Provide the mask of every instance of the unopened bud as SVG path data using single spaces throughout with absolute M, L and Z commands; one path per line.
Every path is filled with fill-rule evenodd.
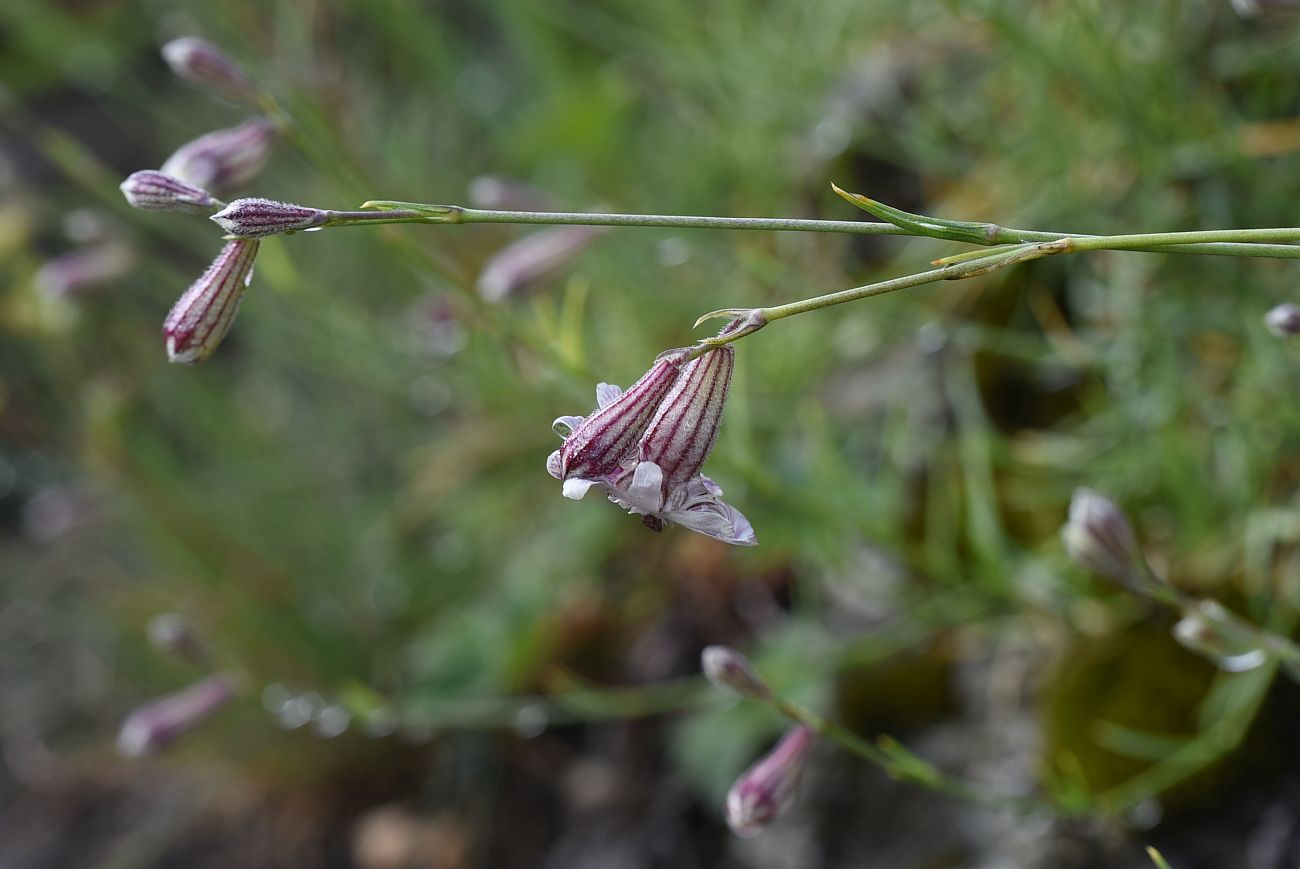
M 198 37 L 181 37 L 166 43 L 161 50 L 162 57 L 177 76 L 191 83 L 210 90 L 222 96 L 250 104 L 256 102 L 256 89 L 252 80 L 240 65 L 214 44 Z
M 770 690 L 747 657 L 730 647 L 718 645 L 705 647 L 701 655 L 702 669 L 709 681 L 716 686 L 734 691 L 753 699 L 765 699 L 771 696 Z
M 1267 313 L 1264 320 L 1267 329 L 1279 338 L 1289 338 L 1300 335 L 1300 305 L 1293 303 L 1284 303 L 1276 306 Z
M 1173 630 L 1173 637 L 1185 648 L 1208 659 L 1225 672 L 1242 672 L 1254 669 L 1264 664 L 1268 657 L 1257 628 L 1229 611 L 1217 602 L 1209 599 L 1200 601 L 1186 611 Z
M 229 242 L 205 272 L 182 296 L 173 307 L 165 320 L 163 330 L 169 361 L 191 365 L 206 359 L 222 341 L 234 320 L 247 285 L 251 281 L 253 266 L 259 244 L 256 239 L 240 239 Z
M 324 210 L 259 198 L 246 198 L 233 201 L 224 209 L 210 218 L 232 235 L 247 238 L 254 238 L 308 229 L 322 225 L 329 219 L 330 213 Z
M 228 677 L 219 675 L 206 678 L 177 693 L 167 696 L 139 708 L 125 720 L 119 734 L 117 744 L 119 752 L 127 756 L 135 757 L 153 754 L 167 747 L 180 737 L 208 719 L 235 697 L 234 685 Z
M 115 280 L 130 270 L 134 260 L 131 249 L 121 242 L 109 241 L 61 254 L 43 265 L 35 275 L 35 286 L 41 293 L 58 298 L 75 298 Z
M 120 188 L 129 204 L 136 208 L 146 210 L 175 210 L 199 212 L 209 211 L 220 203 L 206 190 L 155 170 L 145 170 L 133 173 L 121 183 Z
M 555 275 L 579 257 L 604 229 L 599 227 L 585 226 L 564 226 L 539 231 L 505 247 L 489 259 L 477 281 L 478 292 L 486 301 L 499 302 L 522 295 Z
M 812 730 L 802 725 L 789 731 L 771 752 L 748 770 L 736 781 L 728 794 L 726 807 L 728 824 L 735 834 L 748 838 L 756 835 L 784 811 L 791 802 L 815 736 Z
M 1112 501 L 1094 490 L 1082 487 L 1075 490 L 1070 506 L 1068 520 L 1061 530 L 1062 541 L 1070 557 L 1084 569 L 1103 575 L 1136 589 L 1152 583 L 1150 572 L 1127 517 Z
M 275 132 L 275 124 L 264 118 L 255 118 L 235 127 L 211 132 L 182 146 L 164 163 L 159 171 L 194 186 L 223 193 L 244 185 L 259 173 L 266 162 Z
M 177 613 L 163 613 L 152 618 L 146 628 L 147 637 L 151 645 L 160 652 L 178 656 L 192 663 L 206 662 L 207 655 L 203 645 L 189 623 Z

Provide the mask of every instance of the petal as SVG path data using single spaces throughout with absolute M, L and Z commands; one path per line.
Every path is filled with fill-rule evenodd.
M 724 494 L 722 489 L 716 482 L 706 475 L 700 474 L 697 478 L 702 484 L 707 492 L 714 497 L 720 497 Z
M 650 512 L 658 512 L 663 502 L 662 494 L 663 478 L 662 471 L 658 465 L 652 462 L 639 462 L 635 468 L 632 480 L 627 489 L 627 493 L 629 500 L 646 506 Z
M 596 386 L 596 396 L 598 409 L 604 408 L 615 401 L 623 394 L 623 390 L 617 385 L 601 382 Z
M 757 542 L 753 527 L 740 511 L 719 499 L 715 498 L 706 504 L 693 509 L 668 511 L 663 518 L 696 532 L 729 544 L 743 546 L 756 546 Z
M 581 500 L 592 486 L 598 485 L 596 481 L 579 478 L 571 478 L 563 481 L 562 496 L 575 500 Z
M 552 424 L 552 429 L 556 434 L 562 438 L 566 438 L 584 421 L 584 417 L 578 416 L 562 416 L 555 419 Z
M 546 463 L 547 470 L 555 479 L 563 479 L 563 472 L 561 452 L 558 449 L 549 455 Z

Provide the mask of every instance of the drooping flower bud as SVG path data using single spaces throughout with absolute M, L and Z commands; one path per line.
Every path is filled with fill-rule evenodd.
M 128 716 L 119 733 L 117 744 L 119 752 L 127 756 L 136 757 L 155 753 L 167 747 L 178 738 L 207 720 L 235 697 L 235 686 L 229 677 L 217 675 L 208 677 L 175 694 L 169 695 L 139 708 Z
M 163 613 L 151 618 L 146 627 L 147 636 L 151 645 L 160 652 L 179 657 L 191 663 L 204 663 L 207 659 L 206 649 L 189 623 L 177 613 Z
M 67 299 L 76 298 L 113 281 L 129 271 L 135 259 L 132 250 L 124 243 L 117 241 L 108 241 L 62 254 L 47 262 L 36 273 L 34 280 L 37 289 L 48 296 Z
M 765 699 L 771 696 L 770 690 L 749 659 L 731 647 L 716 645 L 704 648 L 701 656 L 702 670 L 709 681 L 717 687 L 728 689 L 754 699 Z
M 1255 627 L 1229 611 L 1216 601 L 1205 599 L 1187 609 L 1172 631 L 1177 642 L 1188 650 L 1204 657 L 1226 672 L 1242 672 L 1254 669 L 1264 664 L 1269 656 Z
M 121 183 L 120 188 L 129 204 L 136 208 L 146 210 L 174 210 L 198 212 L 209 211 L 220 204 L 208 191 L 155 170 L 146 170 L 133 173 Z
M 1279 338 L 1289 338 L 1300 335 L 1300 305 L 1293 303 L 1284 303 L 1276 306 L 1267 313 L 1264 320 L 1267 329 Z
M 235 127 L 211 132 L 180 147 L 161 167 L 161 172 L 198 187 L 223 193 L 241 186 L 251 180 L 265 165 L 275 131 L 275 124 L 264 118 L 255 118 Z
M 705 353 L 688 364 L 667 395 L 639 441 L 639 460 L 659 465 L 665 488 L 672 489 L 697 476 L 716 443 L 734 366 L 734 349 L 727 344 Z
M 329 219 L 330 213 L 324 210 L 259 198 L 246 198 L 233 201 L 224 209 L 210 218 L 232 235 L 248 238 L 255 238 L 308 229 L 322 225 Z
M 549 457 L 547 466 L 552 475 L 564 481 L 564 496 L 579 499 L 603 477 L 619 470 L 622 461 L 635 458 L 637 442 L 680 373 L 686 350 L 673 350 L 660 355 L 652 367 L 625 392 L 610 384 L 601 383 L 597 388 L 598 409 L 588 417 L 559 417 L 552 426 L 565 440 L 564 446 Z
M 603 231 L 602 227 L 582 226 L 564 226 L 539 231 L 511 244 L 499 251 L 488 260 L 477 281 L 477 288 L 481 297 L 490 302 L 500 302 L 523 294 L 555 275 L 579 257 Z
M 1062 541 L 1070 557 L 1084 569 L 1106 576 L 1134 589 L 1149 587 L 1153 579 L 1127 517 L 1112 501 L 1094 490 L 1081 487 L 1074 492 L 1070 506 L 1068 520 L 1061 530 Z
M 227 243 L 221 252 L 200 278 L 181 296 L 166 318 L 163 330 L 168 356 L 172 362 L 191 364 L 205 360 L 222 341 L 234 320 L 245 289 L 251 280 L 254 261 L 260 243 L 254 239 L 239 239 Z
M 814 734 L 808 727 L 798 726 L 788 732 L 773 751 L 745 772 L 735 783 L 728 794 L 726 806 L 728 823 L 733 832 L 742 837 L 754 837 L 790 804 L 813 742 Z
M 206 40 L 195 37 L 181 37 L 166 43 L 161 50 L 162 57 L 177 76 L 191 83 L 210 90 L 222 96 L 251 104 L 256 102 L 256 89 L 252 80 L 241 66 L 216 45 Z

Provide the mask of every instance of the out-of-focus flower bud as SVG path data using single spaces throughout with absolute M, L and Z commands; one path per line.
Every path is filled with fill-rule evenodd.
M 121 183 L 120 188 L 129 204 L 136 208 L 146 210 L 176 210 L 198 212 L 209 211 L 220 203 L 207 191 L 155 170 L 145 170 L 133 173 Z
M 204 663 L 208 660 L 206 650 L 191 626 L 183 617 L 176 613 L 164 613 L 151 618 L 146 627 L 146 634 L 151 645 L 160 652 L 181 657 L 191 663 Z
M 511 244 L 499 251 L 488 260 L 477 281 L 478 292 L 488 302 L 501 302 L 524 294 L 555 275 L 581 256 L 604 228 L 587 226 L 563 226 L 539 231 Z
M 1271 13 L 1294 12 L 1300 9 L 1300 0 L 1231 0 L 1231 4 L 1241 17 L 1254 17 Z
M 773 751 L 745 772 L 735 783 L 728 794 L 726 806 L 728 823 L 733 832 L 742 837 L 754 837 L 790 804 L 813 742 L 814 734 L 808 727 L 798 726 L 788 732 Z
M 734 366 L 735 351 L 729 344 L 705 353 L 688 364 L 664 399 L 639 442 L 639 460 L 659 465 L 665 488 L 673 489 L 698 475 L 716 443 Z
M 519 181 L 499 176 L 485 175 L 472 178 L 468 188 L 468 194 L 471 204 L 478 208 L 498 210 L 543 211 L 553 210 L 554 204 L 550 197 L 538 189 Z
M 207 358 L 223 340 L 235 318 L 244 292 L 251 279 L 254 262 L 259 244 L 256 239 L 240 239 L 229 242 L 205 272 L 182 296 L 173 307 L 165 320 L 163 332 L 170 361 L 187 364 L 197 363 Z
M 1267 313 L 1264 320 L 1267 329 L 1279 338 L 1289 338 L 1300 335 L 1300 304 L 1292 303 L 1284 303 L 1276 306 Z
M 134 260 L 131 249 L 121 242 L 110 241 L 62 254 L 44 264 L 35 275 L 35 286 L 41 293 L 58 298 L 71 298 L 83 295 L 92 290 L 119 278 L 130 270 Z
M 1070 557 L 1084 569 L 1106 576 L 1136 590 L 1149 589 L 1154 581 L 1127 517 L 1112 501 L 1094 490 L 1082 487 L 1075 490 L 1070 506 L 1068 520 L 1061 530 L 1062 541 Z
M 182 146 L 163 164 L 160 171 L 184 182 L 204 189 L 224 193 L 244 185 L 259 173 L 266 162 L 275 132 L 275 124 L 264 118 L 255 118 L 235 127 L 211 132 Z
M 731 647 L 716 645 L 704 648 L 701 656 L 702 670 L 709 681 L 716 686 L 734 691 L 754 699 L 765 699 L 771 696 L 770 690 L 749 659 Z
M 1264 664 L 1269 657 L 1257 628 L 1229 611 L 1217 602 L 1209 599 L 1200 601 L 1186 611 L 1173 630 L 1173 637 L 1185 648 L 1206 658 L 1226 672 L 1242 672 L 1254 669 Z
M 164 60 L 177 76 L 191 83 L 210 90 L 219 95 L 242 102 L 252 104 L 256 102 L 256 89 L 252 80 L 241 66 L 216 45 L 206 40 L 195 37 L 180 37 L 167 43 L 160 49 Z
M 232 235 L 247 238 L 254 238 L 308 229 L 322 225 L 330 218 L 330 212 L 324 210 L 259 198 L 246 198 L 236 200 L 210 218 Z
M 153 754 L 167 747 L 184 734 L 204 722 L 235 697 L 235 688 L 231 678 L 218 675 L 208 677 L 175 694 L 169 695 L 139 708 L 128 716 L 119 733 L 117 744 L 119 752 L 127 756 L 135 757 Z

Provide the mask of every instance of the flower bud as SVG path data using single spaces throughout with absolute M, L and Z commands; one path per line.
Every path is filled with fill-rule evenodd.
M 1150 583 L 1150 573 L 1127 517 L 1112 501 L 1094 490 L 1081 487 L 1076 490 L 1071 501 L 1068 520 L 1061 530 L 1062 541 L 1070 557 L 1084 569 L 1106 576 L 1135 589 Z
M 1200 601 L 1186 611 L 1172 631 L 1177 642 L 1189 650 L 1208 659 L 1225 672 L 1242 672 L 1254 669 L 1264 664 L 1268 658 L 1257 628 L 1232 613 L 1215 601 L 1206 599 Z
M 701 655 L 702 669 L 709 681 L 717 687 L 728 689 L 754 699 L 765 699 L 771 696 L 770 690 L 747 657 L 730 647 L 718 645 L 705 647 Z
M 477 281 L 477 288 L 481 297 L 490 302 L 500 302 L 523 294 L 555 275 L 579 257 L 604 229 L 599 227 L 585 226 L 564 226 L 539 231 L 511 244 L 499 251 L 488 260 Z
M 726 806 L 728 824 L 736 835 L 747 838 L 758 834 L 762 828 L 774 820 L 790 804 L 813 741 L 813 730 L 799 725 L 788 732 L 773 751 L 745 772 L 735 783 L 728 794 Z
M 167 696 L 139 708 L 128 716 L 119 733 L 117 744 L 119 752 L 126 756 L 137 757 L 155 753 L 165 748 L 181 736 L 206 720 L 235 697 L 234 685 L 228 677 L 218 675 L 206 678 L 177 693 Z
M 232 235 L 247 238 L 254 238 L 308 229 L 322 225 L 329 219 L 330 213 L 324 210 L 259 198 L 246 198 L 236 200 L 210 218 Z
M 47 296 L 68 299 L 78 297 L 115 280 L 129 271 L 134 261 L 133 252 L 123 243 L 112 240 L 62 254 L 46 262 L 37 272 L 34 279 L 36 288 Z
M 121 183 L 120 188 L 129 204 L 136 208 L 146 210 L 175 210 L 200 212 L 209 211 L 220 203 L 207 191 L 155 170 L 145 170 L 133 173 Z
M 1279 338 L 1288 338 L 1300 335 L 1300 305 L 1293 303 L 1282 303 L 1273 308 L 1266 314 L 1264 321 L 1267 329 Z
M 252 80 L 240 65 L 213 43 L 197 37 L 181 37 L 167 43 L 160 49 L 164 60 L 177 76 L 191 83 L 210 90 L 221 96 L 252 104 L 256 102 L 256 89 Z
M 172 308 L 165 321 L 163 329 L 168 356 L 172 362 L 191 364 L 204 360 L 215 350 L 227 333 L 235 317 L 245 289 L 251 280 L 254 262 L 259 244 L 258 240 L 240 239 L 229 242 L 200 278 L 187 290 Z
M 727 344 L 709 351 L 689 363 L 664 399 L 639 442 L 640 462 L 652 462 L 660 467 L 665 488 L 671 489 L 698 475 L 716 442 L 734 365 L 734 349 Z
M 160 171 L 184 182 L 204 189 L 225 192 L 241 186 L 251 180 L 265 165 L 275 131 L 275 124 L 264 118 L 254 118 L 238 126 L 209 133 L 181 146 L 163 165 Z
M 560 417 L 552 427 L 565 438 L 564 446 L 548 459 L 548 469 L 554 476 L 565 481 L 564 492 L 566 497 L 581 498 L 599 478 L 617 471 L 624 460 L 635 458 L 637 441 L 678 377 L 685 354 L 685 350 L 674 350 L 660 355 L 650 370 L 625 392 L 612 385 L 602 383 L 597 388 L 598 409 L 586 418 Z
M 206 662 L 207 654 L 202 643 L 188 622 L 177 613 L 162 613 L 152 618 L 146 626 L 146 631 L 149 642 L 157 651 L 178 657 L 192 663 Z

